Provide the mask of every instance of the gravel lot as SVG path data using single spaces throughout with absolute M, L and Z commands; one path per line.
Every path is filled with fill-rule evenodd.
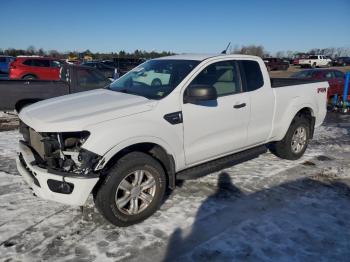
M 18 136 L 17 130 L 0 133 L 0 261 L 7 261 L 182 261 L 230 261 L 234 260 L 257 261 L 348 261 L 350 254 L 350 116 L 329 114 L 325 124 L 316 130 L 315 137 L 303 158 L 295 162 L 278 159 L 268 152 L 256 159 L 221 171 L 199 179 L 185 182 L 169 195 L 159 211 L 152 217 L 140 224 L 127 228 L 117 228 L 107 223 L 95 210 L 91 198 L 83 210 L 47 201 L 34 197 L 15 169 L 14 161 Z

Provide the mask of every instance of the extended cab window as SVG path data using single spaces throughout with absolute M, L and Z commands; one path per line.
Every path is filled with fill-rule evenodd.
M 264 85 L 263 75 L 262 74 L 259 63 L 255 61 L 249 60 L 241 60 L 240 63 L 240 67 L 243 80 L 244 79 L 246 87 L 246 91 L 253 91 L 258 89 Z
M 237 93 L 241 92 L 241 83 L 238 71 L 237 64 L 233 61 L 223 61 L 212 64 L 207 67 L 200 73 L 196 77 L 191 83 L 190 85 L 208 85 L 213 86 L 216 90 L 218 96 L 223 96 Z

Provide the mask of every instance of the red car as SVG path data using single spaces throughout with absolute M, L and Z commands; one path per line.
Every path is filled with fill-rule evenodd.
M 306 70 L 303 70 L 298 72 L 291 75 L 291 77 L 296 78 L 300 78 L 314 80 L 321 80 L 328 81 L 330 86 L 328 90 L 328 94 L 327 95 L 328 99 L 337 94 L 341 96 L 343 94 L 344 82 L 344 73 L 338 70 L 326 69 L 310 69 Z
M 9 79 L 13 79 L 36 80 L 59 80 L 60 67 L 62 62 L 57 59 L 44 57 L 18 57 L 9 65 Z

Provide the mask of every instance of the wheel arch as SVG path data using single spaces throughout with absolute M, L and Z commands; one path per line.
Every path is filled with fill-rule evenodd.
M 27 76 L 34 76 L 37 80 L 38 78 L 38 76 L 34 73 L 29 73 L 28 72 L 24 73 L 21 77 L 21 79 L 22 79 Z
M 295 118 L 299 116 L 299 117 L 304 116 L 310 121 L 310 138 L 314 137 L 313 136 L 315 123 L 315 112 L 311 105 L 302 105 L 297 109 L 293 111 L 289 114 L 290 116 L 284 123 L 283 128 L 279 133 L 276 140 L 282 140 L 283 138 L 286 134 L 289 128 L 293 122 Z
M 175 188 L 175 180 L 176 160 L 175 156 L 172 152 L 169 147 L 155 141 L 145 140 L 147 141 L 136 141 L 128 143 L 124 143 L 113 148 L 107 152 L 95 168 L 102 170 L 102 173 L 109 169 L 112 166 L 122 157 L 131 152 L 135 152 L 136 151 L 145 153 L 151 156 L 157 160 L 162 166 L 166 174 L 168 180 L 167 183 L 168 187 L 172 189 Z

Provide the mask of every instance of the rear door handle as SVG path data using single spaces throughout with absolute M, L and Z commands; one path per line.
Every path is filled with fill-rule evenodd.
M 236 109 L 242 108 L 246 106 L 246 103 L 240 103 L 242 104 L 237 104 L 232 107 Z

